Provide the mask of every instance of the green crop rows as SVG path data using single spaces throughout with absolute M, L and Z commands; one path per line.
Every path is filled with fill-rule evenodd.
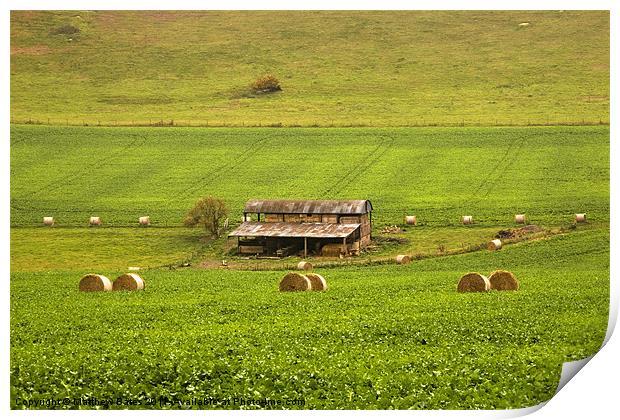
M 601 345 L 607 322 L 609 275 L 608 233 L 579 231 L 548 240 L 514 246 L 499 253 L 483 252 L 416 262 L 409 265 L 323 271 L 331 289 L 324 293 L 279 294 L 276 287 L 282 272 L 248 272 L 213 270 L 155 270 L 144 272 L 148 288 L 142 293 L 83 294 L 76 290 L 80 272 L 13 273 L 11 283 L 11 398 L 14 409 L 24 406 L 23 401 L 41 398 L 86 398 L 134 400 L 144 409 L 152 401 L 199 398 L 211 398 L 222 401 L 234 398 L 305 401 L 305 406 L 290 405 L 286 408 L 514 408 L 534 405 L 552 397 L 558 382 L 561 362 L 590 356 Z M 457 294 L 454 285 L 463 271 L 476 270 L 486 273 L 499 267 L 513 270 L 523 285 L 519 292 L 492 292 L 485 294 Z M 238 408 L 234 403 L 223 408 Z
M 515 213 L 526 212 L 533 223 L 561 223 L 571 221 L 575 212 L 587 212 L 590 220 L 607 222 L 609 209 L 609 127 L 364 129 L 322 129 L 62 128 L 14 126 L 11 132 L 11 226 L 40 226 L 43 216 L 55 216 L 59 226 L 86 226 L 90 215 L 101 216 L 106 226 L 136 226 L 139 215 L 150 214 L 154 226 L 179 226 L 187 209 L 201 196 L 211 194 L 224 198 L 231 209 L 233 225 L 239 222 L 244 202 L 251 198 L 352 199 L 370 199 L 377 210 L 372 217 L 377 225 L 401 223 L 405 214 L 417 214 L 420 223 L 443 226 L 458 224 L 460 216 L 471 213 L 480 224 L 500 224 L 512 221 Z

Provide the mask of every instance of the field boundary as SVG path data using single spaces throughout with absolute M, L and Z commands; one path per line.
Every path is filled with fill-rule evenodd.
M 541 127 L 564 126 L 610 126 L 609 117 L 597 119 L 573 117 L 559 118 L 551 118 L 534 120 L 530 119 L 513 119 L 509 118 L 495 119 L 474 119 L 457 118 L 453 121 L 429 121 L 424 118 L 413 119 L 408 123 L 390 123 L 382 124 L 375 121 L 353 121 L 347 122 L 333 121 L 327 124 L 323 123 L 269 122 L 220 121 L 210 120 L 193 120 L 155 119 L 140 121 L 135 120 L 125 121 L 101 121 L 82 119 L 73 120 L 69 119 L 38 119 L 34 118 L 9 120 L 11 125 L 32 125 L 62 127 L 183 127 L 218 128 L 368 128 L 398 128 L 421 127 Z

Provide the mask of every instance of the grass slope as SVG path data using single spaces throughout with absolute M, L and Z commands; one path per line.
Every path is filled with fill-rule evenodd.
M 535 124 L 609 121 L 609 11 L 527 11 L 285 12 L 212 12 L 16 11 L 11 13 L 11 117 L 18 121 L 32 119 L 55 123 L 108 124 L 173 120 L 176 124 L 201 123 L 240 125 L 277 124 L 324 125 L 494 124 Z M 251 98 L 246 95 L 247 86 L 259 76 L 269 72 L 282 79 L 282 93 Z M 78 34 L 51 34 L 66 24 L 80 29 Z
M 562 362 L 590 356 L 601 345 L 607 323 L 609 275 L 609 232 L 583 231 L 542 241 L 514 246 L 499 253 L 482 252 L 415 262 L 409 265 L 323 270 L 330 287 L 329 292 L 280 294 L 276 288 L 282 272 L 235 272 L 215 270 L 155 270 L 144 272 L 148 287 L 141 293 L 86 294 L 77 292 L 78 272 L 13 273 L 11 279 L 11 407 L 22 408 L 24 398 L 64 398 L 133 399 L 144 409 L 151 400 L 165 399 L 216 398 L 215 408 L 228 398 L 305 400 L 304 408 L 411 408 L 426 409 L 517 408 L 538 404 L 554 395 Z M 472 269 L 486 273 L 499 267 L 513 270 L 521 281 L 521 291 L 458 295 L 454 289 L 460 275 Z M 243 407 L 258 407 L 257 403 L 245 403 Z M 75 407 L 71 399 L 65 406 Z

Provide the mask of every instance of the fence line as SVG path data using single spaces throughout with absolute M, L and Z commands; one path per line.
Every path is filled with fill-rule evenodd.
M 15 119 L 11 118 L 10 123 L 17 125 L 33 125 L 79 127 L 169 127 L 234 128 L 354 128 L 397 128 L 420 127 L 507 127 L 514 126 L 518 127 L 527 126 L 610 126 L 609 119 L 591 119 L 570 117 L 560 118 L 556 117 L 536 120 L 528 119 L 493 119 L 489 120 L 475 119 L 468 120 L 463 118 L 452 121 L 429 121 L 425 118 L 413 120 L 408 123 L 383 123 L 376 121 L 364 121 L 346 122 L 340 121 L 325 123 L 316 122 L 312 123 L 259 122 L 236 121 L 232 122 L 208 120 L 184 120 L 164 119 L 144 121 L 133 120 L 129 121 L 103 121 L 59 119 Z

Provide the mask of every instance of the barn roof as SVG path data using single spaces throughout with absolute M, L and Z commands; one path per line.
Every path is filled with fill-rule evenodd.
M 250 200 L 245 205 L 244 212 L 249 213 L 272 213 L 279 214 L 283 213 L 292 214 L 364 214 L 372 211 L 372 203 L 368 200 Z
M 228 235 L 230 237 L 241 237 L 245 236 L 252 237 L 260 236 L 265 237 L 285 237 L 330 238 L 345 238 L 352 234 L 361 224 L 311 223 L 298 223 L 278 222 L 274 223 L 254 222 L 243 222 L 240 226 Z

